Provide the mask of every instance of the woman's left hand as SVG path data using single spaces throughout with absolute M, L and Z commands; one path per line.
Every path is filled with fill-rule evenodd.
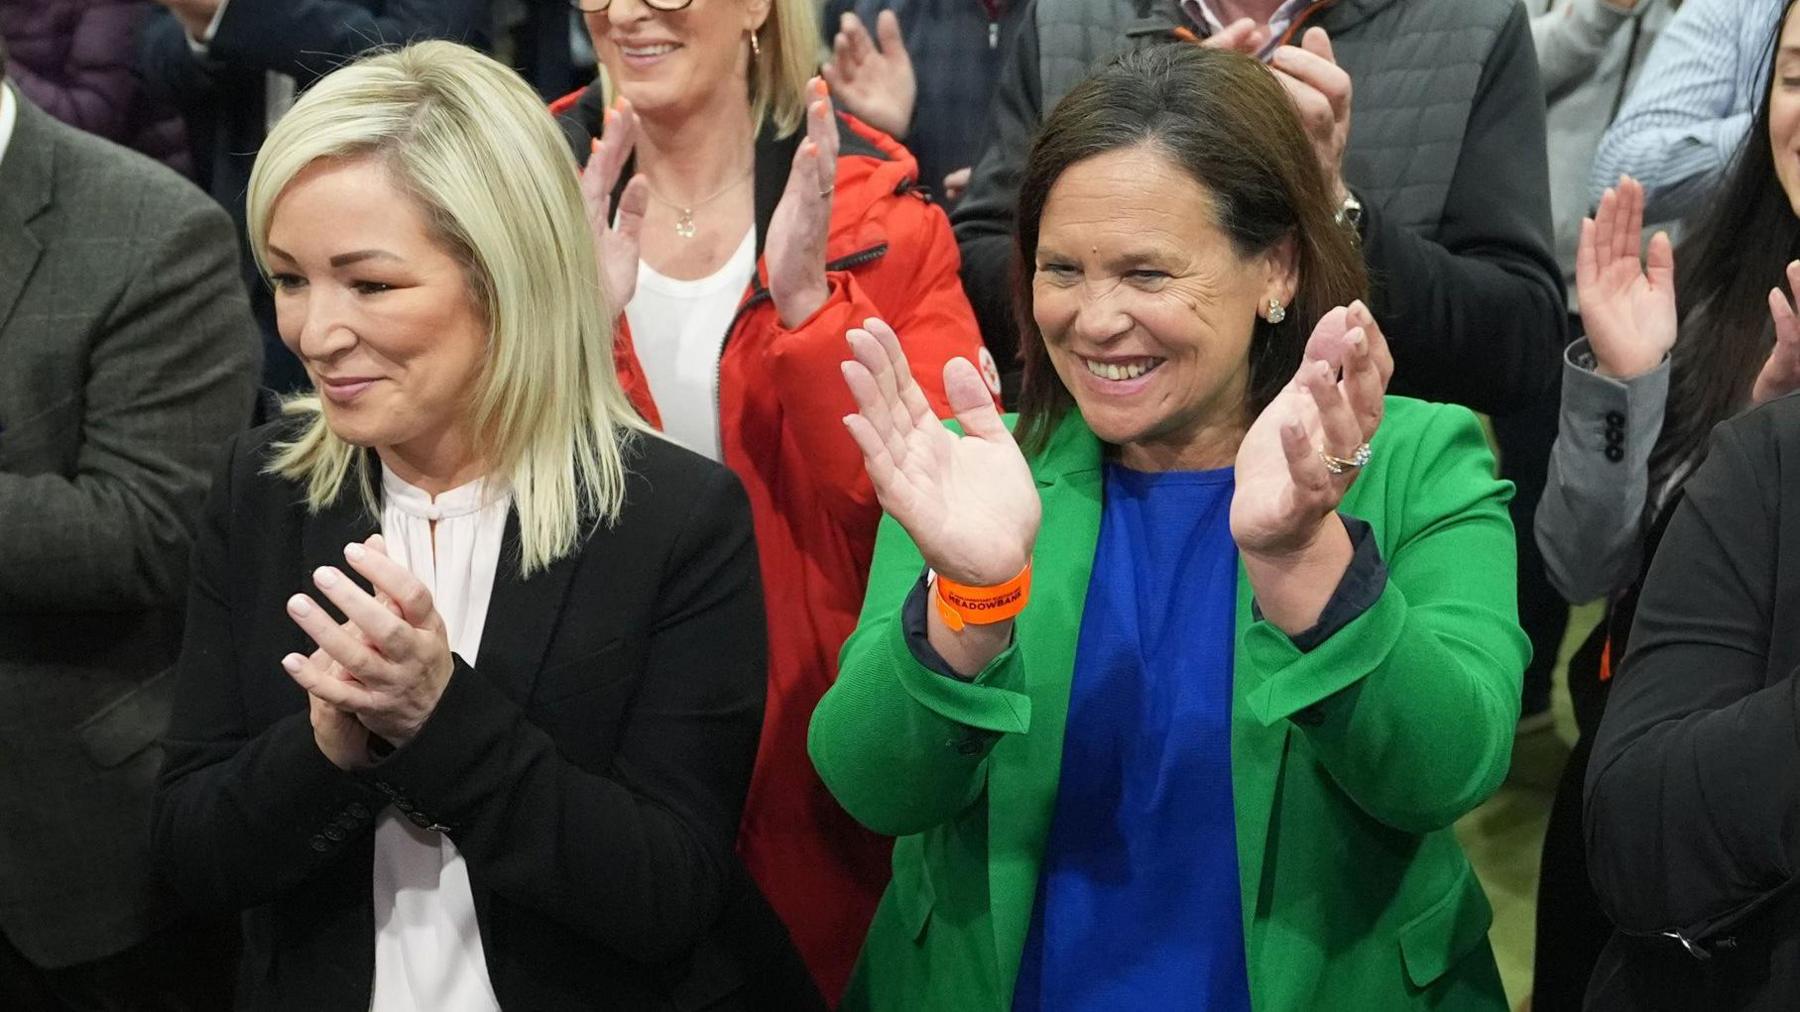
M 783 325 L 793 329 L 808 319 L 822 306 L 830 293 L 825 271 L 826 251 L 839 147 L 836 117 L 823 79 L 815 77 L 808 83 L 807 138 L 798 147 L 784 193 L 771 220 L 765 246 L 769 289 Z
M 1383 416 L 1385 391 L 1393 367 L 1385 339 L 1366 307 L 1360 301 L 1328 313 L 1316 326 L 1299 369 L 1252 425 L 1241 444 L 1236 460 L 1236 489 L 1229 518 L 1233 537 L 1244 556 L 1266 561 L 1302 558 L 1337 522 L 1335 512 L 1361 468 L 1351 467 L 1334 476 L 1323 455 L 1349 460 L 1373 438 Z
M 351 567 L 369 580 L 385 601 L 365 592 L 338 569 L 324 566 L 314 572 L 315 585 L 348 619 L 341 626 L 310 597 L 300 593 L 289 599 L 288 614 L 320 648 L 311 658 L 291 653 L 282 663 L 292 677 L 311 695 L 334 708 L 354 714 L 369 731 L 397 747 L 409 743 L 432 714 L 455 668 L 444 625 L 425 586 L 400 564 L 386 555 L 379 535 L 346 547 L 345 556 Z

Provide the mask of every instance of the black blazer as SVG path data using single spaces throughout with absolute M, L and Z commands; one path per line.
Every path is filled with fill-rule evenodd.
M 252 1008 L 367 1009 L 373 972 L 372 826 L 390 803 L 420 825 L 442 825 L 468 863 L 491 981 L 508 1009 L 685 1008 L 743 1005 L 744 946 L 783 937 L 774 922 L 745 925 L 762 913 L 732 852 L 756 748 L 765 690 L 765 626 L 748 503 L 730 471 L 655 437 L 635 437 L 628 445 L 628 499 L 617 525 L 593 530 L 579 551 L 524 580 L 519 577 L 517 514 L 510 517 L 479 658 L 462 658 L 431 720 L 411 743 L 368 772 L 341 772 L 315 748 L 304 692 L 282 671 L 280 658 L 311 647 L 283 610 L 319 564 L 340 564 L 343 545 L 378 530 L 352 490 L 316 517 L 307 513 L 299 484 L 262 473 L 274 441 L 288 421 L 242 436 L 212 493 L 195 550 L 192 592 L 153 831 L 157 857 L 187 899 L 198 906 L 246 912 L 239 1003 Z
M 1793 677 L 1800 651 L 1800 397 L 1786 397 L 1748 413 L 1716 429 L 1706 461 L 1690 480 L 1647 574 L 1625 659 L 1613 685 L 1590 758 L 1585 809 L 1590 870 L 1599 896 L 1618 929 L 1595 969 L 1588 992 L 1589 1009 L 1800 1009 L 1800 680 Z

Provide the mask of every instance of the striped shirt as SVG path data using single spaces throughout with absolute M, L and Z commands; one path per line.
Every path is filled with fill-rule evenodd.
M 1263 62 L 1269 60 L 1284 34 L 1297 16 L 1309 6 L 1312 0 L 1285 0 L 1271 15 L 1266 24 L 1270 37 L 1258 56 Z M 1181 9 L 1195 25 L 1204 28 L 1204 36 L 1210 36 L 1228 27 L 1215 13 L 1205 0 L 1182 0 Z
M 1618 116 L 1600 144 L 1590 178 L 1590 196 L 1596 203 L 1602 191 L 1628 172 L 1646 188 L 1646 220 L 1682 219 L 1704 204 L 1744 140 L 1763 94 L 1783 0 L 1687 0 L 1660 34 Z

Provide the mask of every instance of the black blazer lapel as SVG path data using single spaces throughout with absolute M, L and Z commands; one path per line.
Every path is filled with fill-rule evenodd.
M 319 566 L 328 565 L 336 567 L 368 591 L 370 583 L 349 567 L 343 553 L 349 543 L 363 540 L 379 532 L 379 520 L 365 508 L 360 489 L 353 486 L 356 469 L 352 468 L 349 480 L 334 502 L 319 512 L 308 516 L 302 528 L 298 578 L 301 584 L 296 590 L 307 593 L 322 604 L 328 603 L 313 583 L 311 572 Z M 370 455 L 367 464 L 377 475 L 379 466 Z
M 520 527 L 516 508 L 508 514 L 501 552 L 478 658 L 474 662 L 477 671 L 504 691 L 522 708 L 528 704 L 535 682 L 560 622 L 581 553 L 580 549 L 525 578 L 520 576 Z

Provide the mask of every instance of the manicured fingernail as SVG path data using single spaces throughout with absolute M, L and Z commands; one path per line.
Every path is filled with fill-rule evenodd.
M 314 579 L 319 586 L 328 588 L 334 586 L 338 582 L 339 576 L 335 570 L 329 567 L 321 567 L 315 570 Z
M 295 595 L 289 599 L 288 606 L 292 613 L 299 616 L 306 616 L 312 613 L 312 604 L 305 595 Z
M 290 654 L 282 659 L 281 664 L 288 673 L 295 674 L 301 669 L 304 663 L 303 659 L 298 654 Z
M 362 561 L 366 553 L 364 547 L 359 543 L 352 543 L 347 545 L 343 551 L 347 559 L 353 562 Z

